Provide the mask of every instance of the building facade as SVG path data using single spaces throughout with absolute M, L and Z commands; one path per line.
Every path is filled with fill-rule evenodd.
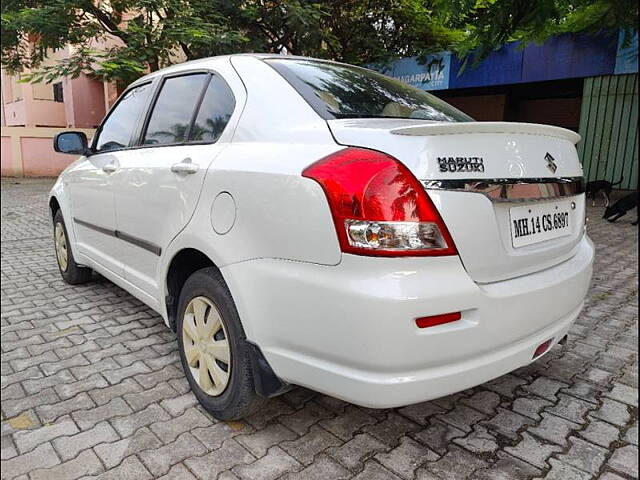
M 19 75 L 10 75 L 3 69 L 1 75 L 1 83 L 2 107 L 0 112 L 1 134 L 1 176 L 55 176 L 71 161 L 70 156 L 58 154 L 52 150 L 52 139 L 55 134 L 64 129 L 81 129 L 91 136 L 110 106 L 115 101 L 118 93 L 114 85 L 82 75 L 76 78 L 64 78 L 52 83 L 24 83 Z M 72 47 L 66 47 L 51 54 L 46 61 L 53 62 L 63 59 L 72 54 Z

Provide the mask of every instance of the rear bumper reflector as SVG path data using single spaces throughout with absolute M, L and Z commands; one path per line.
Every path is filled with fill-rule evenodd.
M 553 342 L 553 338 L 552 338 L 548 340 L 539 345 L 536 349 L 532 358 L 535 359 L 545 353 L 549 350 Z
M 418 328 L 426 328 L 448 323 L 456 321 L 461 319 L 461 312 L 455 312 L 419 318 L 418 317 L 415 321 Z

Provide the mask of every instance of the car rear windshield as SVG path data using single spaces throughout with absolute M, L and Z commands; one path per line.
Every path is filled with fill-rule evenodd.
M 435 96 L 394 79 L 364 68 L 328 62 L 298 59 L 279 59 L 272 58 L 264 60 L 283 76 L 324 119 L 346 118 L 403 118 L 418 119 L 442 122 L 465 122 L 473 119 Z

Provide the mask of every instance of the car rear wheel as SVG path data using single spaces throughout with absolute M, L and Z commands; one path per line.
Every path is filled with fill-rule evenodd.
M 61 210 L 58 210 L 54 217 L 54 242 L 57 262 L 61 275 L 66 283 L 74 285 L 85 283 L 91 280 L 92 274 L 92 269 L 78 265 L 75 261 L 71 247 L 66 227 Z
M 177 324 L 178 344 L 182 364 L 189 383 L 195 395 L 204 408 L 217 418 L 224 420 L 238 419 L 249 415 L 263 403 L 263 398 L 256 393 L 251 366 L 251 352 L 241 325 L 236 308 L 230 293 L 218 270 L 214 268 L 205 268 L 194 273 L 186 281 L 181 291 L 178 309 L 179 314 Z

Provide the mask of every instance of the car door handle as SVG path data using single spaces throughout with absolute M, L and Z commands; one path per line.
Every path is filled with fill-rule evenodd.
M 107 173 L 111 173 L 115 172 L 118 168 L 118 166 L 112 163 L 111 163 L 104 165 L 102 168 L 103 171 Z
M 198 164 L 193 163 L 190 158 L 185 158 L 182 162 L 175 164 L 171 166 L 171 171 L 176 173 L 193 174 L 197 172 L 199 168 Z

